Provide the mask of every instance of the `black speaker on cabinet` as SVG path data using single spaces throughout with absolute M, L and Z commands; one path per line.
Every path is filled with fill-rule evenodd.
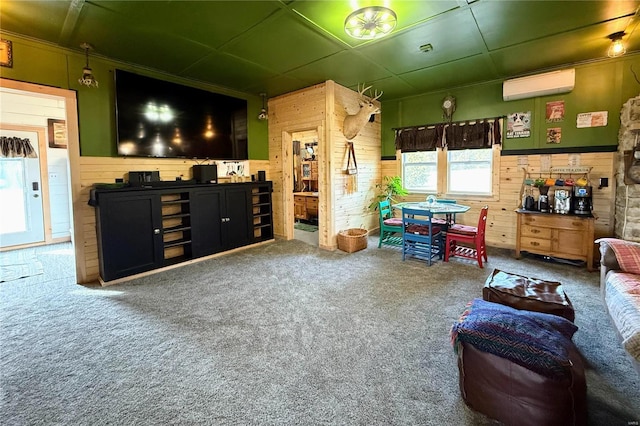
M 218 183 L 217 165 L 193 165 L 192 168 L 192 175 L 197 183 Z

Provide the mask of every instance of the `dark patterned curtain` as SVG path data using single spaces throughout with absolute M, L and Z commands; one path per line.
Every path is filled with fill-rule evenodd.
M 28 138 L 8 137 L 2 136 L 0 139 L 0 157 L 11 158 L 19 157 L 28 158 L 37 158 L 37 155 Z
M 403 152 L 432 151 L 443 146 L 444 124 L 438 124 L 434 126 L 422 127 L 414 127 L 398 129 L 396 131 L 395 145 L 397 150 Z
M 447 126 L 445 130 L 445 137 L 447 150 L 480 149 L 490 148 L 495 144 L 501 144 L 501 132 L 500 119 L 493 120 L 479 120 L 472 123 L 468 121 L 466 122 L 455 123 Z

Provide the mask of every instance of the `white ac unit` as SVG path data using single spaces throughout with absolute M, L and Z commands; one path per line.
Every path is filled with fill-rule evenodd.
M 575 87 L 575 69 L 569 69 L 556 71 L 507 80 L 503 82 L 503 99 L 507 101 L 570 92 Z

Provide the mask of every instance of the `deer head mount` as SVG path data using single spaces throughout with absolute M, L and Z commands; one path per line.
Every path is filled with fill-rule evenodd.
M 371 88 L 371 86 L 365 87 L 363 83 L 361 90 L 359 84 L 358 89 L 360 110 L 355 114 L 346 116 L 343 125 L 343 133 L 348 140 L 350 140 L 357 136 L 357 135 L 374 114 L 380 113 L 380 108 L 376 106 L 373 102 L 382 96 L 383 92 L 378 93 L 376 89 L 373 97 L 365 95 L 365 92 Z

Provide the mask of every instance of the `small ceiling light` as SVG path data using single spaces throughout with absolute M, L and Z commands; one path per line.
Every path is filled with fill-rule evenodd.
M 624 31 L 620 31 L 609 35 L 608 37 L 611 41 L 611 44 L 608 49 L 607 53 L 608 57 L 612 58 L 621 56 L 626 53 L 626 48 L 622 39 L 626 34 Z
M 97 88 L 99 84 L 93 75 L 92 70 L 89 66 L 89 50 L 93 50 L 93 46 L 90 44 L 85 42 L 79 46 L 85 50 L 86 61 L 86 65 L 83 69 L 82 77 L 78 79 L 79 83 L 88 87 L 92 87 Z
M 372 6 L 359 9 L 351 13 L 346 19 L 344 24 L 345 32 L 353 38 L 366 40 L 380 38 L 390 33 L 395 28 L 397 21 L 397 17 L 394 11 L 388 8 L 380 6 Z
M 268 118 L 268 114 L 265 105 L 266 93 L 261 93 L 260 95 L 262 98 L 262 108 L 260 113 L 258 116 L 258 120 L 267 120 Z

